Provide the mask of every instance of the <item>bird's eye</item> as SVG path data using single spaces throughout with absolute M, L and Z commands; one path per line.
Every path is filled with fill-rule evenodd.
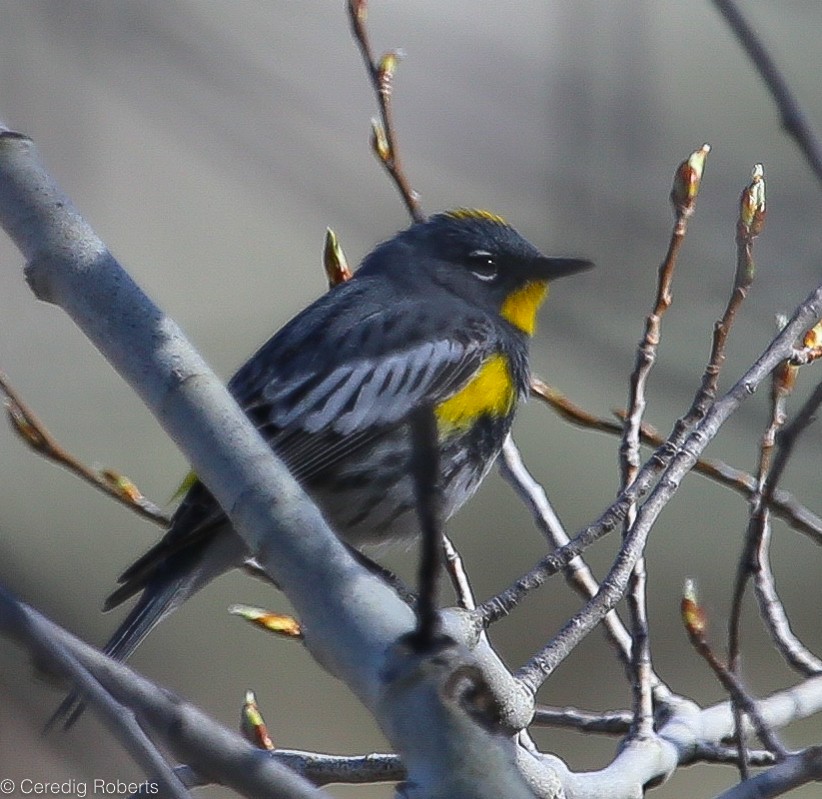
M 468 257 L 469 267 L 474 276 L 483 281 L 492 281 L 498 276 L 498 264 L 494 255 L 488 251 L 480 250 L 470 252 Z

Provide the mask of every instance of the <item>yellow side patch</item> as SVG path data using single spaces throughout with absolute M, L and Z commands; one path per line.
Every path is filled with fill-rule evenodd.
M 502 317 L 525 333 L 530 336 L 535 332 L 537 312 L 548 293 L 548 285 L 546 281 L 532 281 L 513 292 L 503 302 L 500 312 Z
M 482 415 L 489 415 L 493 417 L 504 417 L 510 413 L 516 401 L 516 393 L 507 359 L 503 355 L 497 354 L 486 360 L 472 379 L 455 394 L 438 405 L 435 410 L 441 433 L 467 429 Z

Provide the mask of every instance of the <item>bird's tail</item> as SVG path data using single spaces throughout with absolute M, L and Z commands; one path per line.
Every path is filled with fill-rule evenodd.
M 156 586 L 147 586 L 138 602 L 112 636 L 103 649 L 104 653 L 119 661 L 125 661 L 163 617 L 175 609 L 188 595 L 185 577 Z M 79 719 L 85 708 L 77 692 L 72 691 L 63 701 L 46 724 L 45 730 L 48 731 L 61 721 L 65 730 L 69 728 Z
M 136 594 L 141 593 L 137 603 L 107 643 L 103 651 L 112 658 L 122 661 L 128 658 L 153 628 L 167 615 L 216 577 L 231 569 L 241 565 L 248 557 L 247 549 L 241 539 L 231 532 L 227 524 L 215 525 L 206 534 L 195 538 L 194 542 L 183 542 L 183 546 L 169 534 L 124 574 L 120 579 L 121 585 L 106 601 L 103 609 L 108 610 Z M 47 724 L 46 731 L 61 721 L 67 729 L 78 719 L 85 707 L 75 690 L 61 704 Z

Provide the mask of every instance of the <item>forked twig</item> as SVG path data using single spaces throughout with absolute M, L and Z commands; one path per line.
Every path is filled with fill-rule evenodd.
M 486 626 L 510 612 L 528 593 L 543 584 L 548 578 L 621 522 L 630 504 L 646 494 L 662 469 L 666 469 L 664 478 L 657 483 L 642 507 L 625 543 L 597 595 L 565 625 L 557 636 L 530 659 L 516 674 L 524 687 L 535 691 L 569 653 L 599 622 L 621 597 L 629 574 L 659 513 L 677 490 L 681 481 L 728 418 L 780 362 L 796 354 L 795 340 L 822 316 L 822 285 L 818 285 L 797 308 L 787 324 L 727 393 L 715 402 L 706 415 L 685 438 L 678 442 L 674 436 L 654 453 L 640 470 L 635 481 L 595 522 L 584 528 L 565 546 L 549 554 L 507 589 L 481 604 L 476 611 L 477 620 Z
M 544 488 L 529 472 L 514 441 L 509 435 L 504 444 L 500 464 L 501 475 L 511 484 L 519 496 L 530 508 L 537 525 L 542 531 L 552 549 L 557 549 L 569 543 L 568 535 L 553 509 Z M 564 571 L 566 581 L 584 600 L 590 600 L 599 590 L 600 585 L 582 556 L 570 560 Z M 616 611 L 611 611 L 603 619 L 605 634 L 625 666 L 629 666 L 631 659 L 632 639 Z M 655 673 L 651 675 L 655 701 L 662 702 L 670 699 L 671 691 Z

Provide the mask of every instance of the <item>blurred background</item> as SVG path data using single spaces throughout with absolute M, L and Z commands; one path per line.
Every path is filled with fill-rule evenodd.
M 401 4 L 374 0 L 369 22 L 375 50 L 401 47 L 407 55 L 395 80 L 396 121 L 405 164 L 427 212 L 464 205 L 500 212 L 547 253 L 587 255 L 600 269 L 555 286 L 533 345 L 534 371 L 596 414 L 624 406 L 630 369 L 672 223 L 668 194 L 675 165 L 706 140 L 713 148 L 678 273 L 649 390 L 648 420 L 666 433 L 689 405 L 708 354 L 712 324 L 724 308 L 734 268 L 736 201 L 756 161 L 765 164 L 768 223 L 756 247 L 757 279 L 732 335 L 721 387 L 729 387 L 772 337 L 776 312 L 790 312 L 820 280 L 822 191 L 795 147 L 782 131 L 770 97 L 711 3 L 664 0 L 511 0 L 505 3 L 427 0 Z M 108 0 L 5 0 L 0 6 L 0 119 L 34 138 L 49 169 L 137 281 L 177 320 L 216 370 L 225 378 L 275 330 L 325 289 L 320 257 L 325 226 L 336 229 L 351 263 L 408 223 L 403 206 L 368 150 L 369 120 L 376 108 L 341 2 Z M 153 633 L 131 661 L 137 669 L 235 727 L 244 690 L 255 688 L 277 745 L 348 754 L 382 749 L 386 745 L 368 714 L 296 644 L 273 640 L 225 613 L 228 605 L 240 601 L 288 611 L 283 596 L 237 573 L 211 586 Z M 0 424 L 0 580 L 27 601 L 89 642 L 104 643 L 121 614 L 98 612 L 119 573 L 157 539 L 158 530 L 25 449 L 7 426 Z M 168 502 L 188 466 L 150 415 L 60 310 L 34 301 L 20 273 L 20 253 L 0 237 L 0 367 L 63 444 L 85 462 L 118 468 L 158 503 Z M 707 705 L 724 695 L 686 641 L 677 616 L 683 579 L 696 578 L 718 650 L 722 649 L 732 579 L 748 512 L 743 499 L 692 475 L 657 523 L 647 552 L 653 649 L 657 669 L 673 688 Z M 141 773 L 90 712 L 69 734 L 39 732 L 63 694 L 38 675 L 22 650 L 0 639 L 0 777 L 141 779 Z M 617 489 L 617 442 L 605 435 L 575 430 L 533 401 L 522 411 L 515 432 L 525 457 L 571 532 L 597 517 Z M 545 550 L 527 512 L 496 474 L 449 526 L 481 598 L 503 589 Z M 822 8 L 815 0 L 742 3 L 817 128 L 821 129 Z M 545 702 L 595 709 L 627 707 L 628 684 L 598 631 L 563 664 L 540 695 Z M 795 630 L 819 652 L 822 555 L 807 539 L 776 523 L 773 563 Z M 505 661 L 518 667 L 580 604 L 557 578 L 493 631 Z M 763 389 L 725 427 L 708 454 L 752 471 L 769 410 Z M 761 695 L 798 681 L 771 650 L 750 605 L 744 631 L 746 680 Z M 616 740 L 544 731 L 538 741 L 579 769 L 599 769 L 613 757 Z M 783 484 L 819 512 L 819 428 L 807 433 Z M 732 767 L 683 769 L 654 797 L 710 797 L 736 780 Z M 789 746 L 822 741 L 822 717 L 783 732 Z M 619 542 L 609 537 L 589 553 L 598 575 L 606 570 Z M 380 558 L 405 575 L 413 569 L 413 552 L 390 550 Z M 333 797 L 386 797 L 390 787 L 333 788 Z M 802 373 L 793 408 L 816 380 L 813 366 Z

